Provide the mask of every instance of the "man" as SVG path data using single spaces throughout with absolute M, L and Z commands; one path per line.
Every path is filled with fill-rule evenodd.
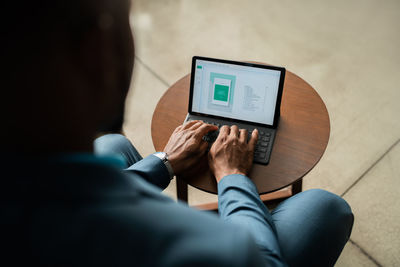
M 151 155 L 143 159 L 126 138 L 118 134 L 102 136 L 93 143 L 98 132 L 106 130 L 120 130 L 123 120 L 123 108 L 133 66 L 133 44 L 128 20 L 129 2 L 124 0 L 87 0 L 62 2 L 52 1 L 8 3 L 5 9 L 8 15 L 2 50 L 3 65 L 7 67 L 2 98 L 2 182 L 2 260 L 9 265 L 96 265 L 175 266 L 329 266 L 334 264 L 350 235 L 353 219 L 350 207 L 340 197 L 322 190 L 312 190 L 301 193 L 283 202 L 271 214 L 259 198 L 255 185 L 247 175 L 252 166 L 252 155 L 258 134 L 255 130 L 247 143 L 247 132 L 235 126 L 222 128 L 208 155 L 210 167 L 218 183 L 219 216 L 194 210 L 183 204 L 177 203 L 160 193 L 174 175 L 180 175 L 189 170 L 206 151 L 207 144 L 201 139 L 207 132 L 216 130 L 215 126 L 196 121 L 179 126 L 172 135 L 162 154 Z

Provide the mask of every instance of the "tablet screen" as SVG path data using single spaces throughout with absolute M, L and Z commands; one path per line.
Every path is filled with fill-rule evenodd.
M 282 91 L 284 75 L 285 70 L 282 68 L 251 64 L 243 65 L 234 64 L 232 61 L 223 61 L 221 62 L 209 60 L 205 58 L 193 57 L 191 93 L 191 111 L 202 114 L 215 116 L 273 126 L 274 124 L 276 112 L 279 108 L 280 98 Z

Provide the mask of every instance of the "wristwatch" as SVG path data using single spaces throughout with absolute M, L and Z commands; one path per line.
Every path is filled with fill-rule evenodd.
M 174 176 L 174 173 L 171 165 L 168 159 L 168 157 L 167 153 L 163 152 L 157 152 L 153 154 L 153 155 L 161 159 L 164 164 L 166 167 L 170 176 L 170 180 L 172 180 Z

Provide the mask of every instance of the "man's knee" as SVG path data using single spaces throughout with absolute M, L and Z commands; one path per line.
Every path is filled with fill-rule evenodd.
M 335 194 L 322 189 L 311 189 L 303 192 L 304 194 L 308 194 L 311 198 L 320 201 L 318 202 L 323 202 L 320 204 L 328 207 L 326 208 L 333 209 L 339 211 L 344 214 L 352 214 L 351 208 L 350 207 L 348 203 L 341 197 Z
M 96 154 L 102 155 L 118 153 L 121 151 L 124 151 L 127 146 L 130 145 L 130 141 L 124 136 L 120 134 L 107 134 L 97 138 L 94 142 L 94 149 Z
M 334 224 L 340 224 L 348 227 L 350 236 L 351 229 L 353 224 L 354 218 L 351 208 L 348 203 L 344 199 L 337 195 L 327 191 L 320 189 L 312 189 L 303 192 L 300 194 L 304 194 L 304 197 L 308 198 L 314 202 L 316 207 L 321 215 L 327 218 Z

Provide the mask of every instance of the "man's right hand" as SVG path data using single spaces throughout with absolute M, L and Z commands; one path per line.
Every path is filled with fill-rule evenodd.
M 254 150 L 258 137 L 258 131 L 256 128 L 252 133 L 252 135 L 248 143 L 247 140 L 248 132 L 244 129 L 240 129 L 234 124 L 232 127 L 226 126 L 221 127 L 218 137 L 210 149 L 208 158 L 209 160 L 209 165 L 218 183 L 224 176 L 232 174 L 238 174 L 247 175 L 251 168 L 253 163 Z

